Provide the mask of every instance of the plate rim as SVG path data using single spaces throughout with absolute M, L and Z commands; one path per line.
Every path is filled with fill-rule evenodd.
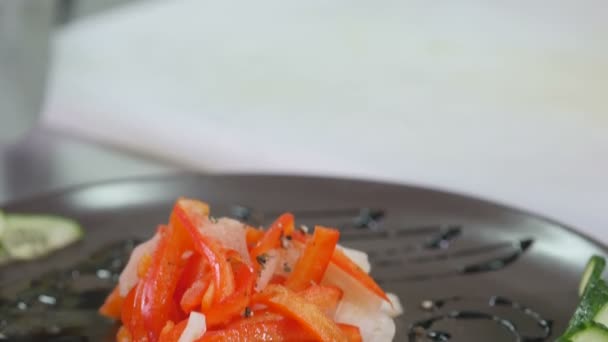
M 68 194 L 92 188 L 115 184 L 139 182 L 159 182 L 165 179 L 178 179 L 182 177 L 197 178 L 278 178 L 296 178 L 300 179 L 332 181 L 360 182 L 372 185 L 414 189 L 434 192 L 440 194 L 458 197 L 464 199 L 477 201 L 489 205 L 517 214 L 528 216 L 558 227 L 578 236 L 599 247 L 608 255 L 608 242 L 605 243 L 574 227 L 547 216 L 532 211 L 480 196 L 454 191 L 436 186 L 429 186 L 421 184 L 416 184 L 371 178 L 343 176 L 296 173 L 265 173 L 247 172 L 207 173 L 177 170 L 157 174 L 135 175 L 74 184 L 66 186 L 34 193 L 5 201 L 0 203 L 0 210 L 4 210 L 5 207 L 18 206 L 24 203 Z

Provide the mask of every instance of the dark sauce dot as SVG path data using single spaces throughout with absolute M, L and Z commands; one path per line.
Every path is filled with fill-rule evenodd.
M 236 219 L 243 221 L 248 221 L 252 214 L 252 210 L 249 208 L 242 206 L 237 205 L 232 207 L 231 212 L 232 216 Z
M 353 223 L 356 228 L 362 229 L 366 228 L 370 229 L 374 229 L 378 228 L 379 221 L 385 216 L 384 210 L 372 209 L 368 208 L 364 208 L 359 211 L 358 216 L 354 219 Z

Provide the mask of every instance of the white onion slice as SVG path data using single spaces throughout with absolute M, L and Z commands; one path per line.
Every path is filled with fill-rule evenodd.
M 255 291 L 258 292 L 262 291 L 268 284 L 272 278 L 276 271 L 281 261 L 281 259 L 277 250 L 270 250 L 267 254 L 265 263 L 262 265 L 261 269 L 260 274 L 255 285 Z
M 393 293 L 386 293 L 390 301 L 390 303 L 383 301 L 381 309 L 382 311 L 392 318 L 394 318 L 400 315 L 404 312 L 403 307 L 397 295 Z
M 337 248 L 340 248 L 344 253 L 347 256 L 357 265 L 368 274 L 371 270 L 371 266 L 368 257 L 367 253 L 362 251 L 338 245 Z
M 351 301 L 343 299 L 338 305 L 334 318 L 336 322 L 350 324 L 359 327 L 363 342 L 377 342 L 392 341 L 396 332 L 396 328 L 393 319 L 386 314 L 380 311 L 370 311 L 358 305 Z
M 279 257 L 281 261 L 275 271 L 275 274 L 283 276 L 288 277 L 291 272 L 294 268 L 296 264 L 302 253 L 303 248 L 304 248 L 302 244 L 292 242 L 287 249 L 281 249 Z
M 177 342 L 194 342 L 205 334 L 206 330 L 206 318 L 204 314 L 192 311 L 189 316 L 187 324 L 184 330 L 180 336 Z
M 152 255 L 154 252 L 160 238 L 158 233 L 153 236 L 153 237 L 134 248 L 127 264 L 119 276 L 119 293 L 121 297 L 126 297 L 131 289 L 138 283 L 138 266 L 140 261 L 144 254 Z
M 331 285 L 339 287 L 343 290 L 343 299 L 354 303 L 367 311 L 374 312 L 380 311 L 380 309 L 384 300 L 369 290 L 357 280 L 334 264 L 330 263 L 321 282 L 322 285 Z
M 198 227 L 203 234 L 216 240 L 224 247 L 227 248 L 232 249 L 238 252 L 245 263 L 249 264 L 251 263 L 246 241 L 246 234 L 244 224 L 236 220 L 222 217 L 215 222 L 208 219 L 203 220 L 201 225 Z

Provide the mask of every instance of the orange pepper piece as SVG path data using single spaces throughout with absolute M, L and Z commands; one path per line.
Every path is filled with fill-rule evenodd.
M 261 267 L 258 262 L 257 258 L 273 249 L 277 248 L 281 246 L 281 238 L 284 234 L 284 230 L 292 231 L 294 224 L 294 216 L 290 213 L 285 213 L 275 220 L 265 233 L 263 237 L 259 240 L 255 247 L 251 249 L 250 253 L 252 262 L 255 266 L 255 270 L 258 271 Z
M 390 303 L 390 301 L 385 293 L 379 285 L 375 282 L 371 276 L 366 273 L 357 265 L 345 254 L 339 249 L 335 249 L 331 258 L 331 262 L 354 278 L 358 281 L 364 286 L 372 292 L 381 298 Z
M 267 305 L 269 309 L 285 317 L 295 321 L 316 340 L 321 341 L 348 341 L 347 337 L 335 323 L 323 313 L 319 307 L 314 304 L 308 302 L 303 298 L 285 287 L 278 285 L 268 285 L 264 290 L 254 297 L 253 302 L 256 303 Z
M 339 230 L 317 226 L 312 237 L 307 243 L 302 255 L 298 260 L 295 265 L 285 284 L 289 288 L 295 291 L 302 291 L 313 283 L 319 283 L 323 276 L 331 259 L 340 236 Z
M 104 316 L 114 319 L 120 319 L 121 315 L 123 300 L 120 296 L 118 286 L 116 286 L 112 292 L 108 296 L 105 300 L 104 304 L 99 308 L 99 313 Z
M 335 311 L 336 308 L 343 295 L 343 291 L 339 288 L 335 286 L 329 286 L 313 285 L 298 293 L 299 295 L 307 301 L 318 306 L 324 313 L 329 314 Z

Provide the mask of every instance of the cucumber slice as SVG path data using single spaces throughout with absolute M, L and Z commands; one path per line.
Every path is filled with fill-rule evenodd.
M 602 279 L 597 278 L 595 279 L 591 279 L 571 320 L 569 326 L 574 327 L 596 320 L 594 319 L 598 316 L 604 316 L 600 314 L 608 303 L 608 287 Z M 608 322 L 599 322 L 605 324 Z
M 604 326 L 608 326 L 608 303 L 604 303 L 604 304 L 601 309 L 597 312 L 593 319 L 594 322 L 600 323 L 604 325 Z
M 61 248 L 81 238 L 83 234 L 82 229 L 75 221 L 61 217 L 44 215 L 4 214 L 4 228 L 0 240 L 10 259 L 17 260 L 29 260 L 44 255 Z
M 5 216 L 4 212 L 0 210 L 0 240 L 1 242 L 2 237 L 5 227 Z
M 590 281 L 590 280 L 594 280 L 601 277 L 603 271 L 605 267 L 605 259 L 594 254 L 590 259 L 587 264 L 579 285 L 579 296 L 582 296 L 586 288 Z
M 5 222 L 5 217 L 4 213 L 0 210 L 0 265 L 7 262 L 10 258 L 9 254 L 8 253 L 4 247 L 2 243 L 2 238 L 6 223 Z
M 588 262 L 582 277 L 579 287 L 579 295 L 582 295 L 579 303 L 570 322 L 566 333 L 557 340 L 563 342 L 608 342 L 608 300 L 608 284 L 600 277 L 605 267 L 605 259 L 598 256 L 593 256 Z
M 569 337 L 568 341 L 575 342 L 608 342 L 608 330 L 605 326 L 598 324 L 594 323 L 590 323 L 585 325 L 580 328 Z

